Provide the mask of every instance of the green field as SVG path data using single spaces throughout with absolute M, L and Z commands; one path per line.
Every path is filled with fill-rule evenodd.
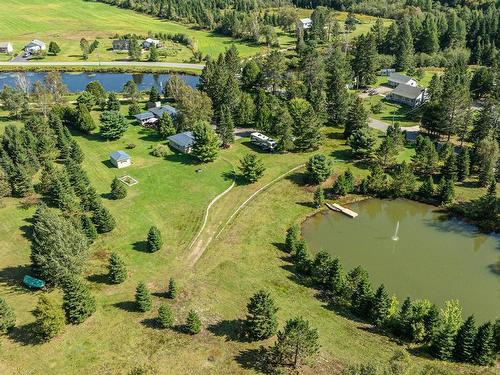
M 409 127 L 419 125 L 420 122 L 419 113 L 415 114 L 415 113 L 408 114 L 412 109 L 408 106 L 398 104 L 387 101 L 381 96 L 378 95 L 369 97 L 364 100 L 365 105 L 370 114 L 370 117 L 389 123 L 398 122 L 403 127 Z M 382 107 L 380 113 L 374 113 L 371 108 L 377 103 L 381 103 Z
M 46 56 L 45 61 L 78 61 L 82 58 L 79 42 L 82 37 L 90 41 L 97 38 L 101 44 L 90 56 L 88 61 L 110 61 L 127 59 L 127 54 L 110 52 L 112 37 L 116 34 L 121 35 L 131 33 L 147 36 L 148 32 L 177 33 L 184 33 L 191 37 L 195 42 L 196 47 L 204 54 L 216 56 L 234 43 L 238 48 L 242 57 L 246 57 L 266 51 L 266 47 L 248 44 L 192 27 L 158 19 L 142 14 L 97 2 L 80 0 L 2 0 L 2 9 L 9 9 L 0 13 L 0 41 L 11 41 L 16 52 L 20 51 L 24 45 L 35 38 L 39 39 L 45 42 L 56 41 L 63 51 L 57 56 Z M 169 44 L 166 49 L 171 56 L 165 57 L 161 61 L 182 62 L 188 62 L 192 56 L 192 52 L 186 47 L 176 44 Z M 280 33 L 280 42 L 284 48 L 291 42 L 293 38 Z M 146 53 L 143 58 L 148 58 Z
M 159 143 L 155 132 L 132 125 L 121 140 L 105 142 L 97 135 L 75 135 L 86 156 L 84 166 L 92 182 L 117 220 L 117 229 L 103 236 L 91 247 L 92 255 L 85 272 L 97 300 L 98 310 L 90 319 L 78 326 L 67 326 L 60 336 L 45 344 L 32 344 L 28 331 L 38 293 L 29 293 L 19 285 L 23 275 L 29 271 L 28 221 L 35 209 L 11 198 L 0 201 L 0 294 L 14 308 L 17 315 L 17 328 L 9 338 L 1 338 L 0 374 L 126 374 L 136 366 L 147 366 L 156 374 L 227 374 L 253 373 L 251 359 L 259 345 L 273 342 L 246 343 L 233 339 L 238 318 L 244 318 L 246 301 L 259 288 L 268 288 L 278 302 L 280 323 L 294 315 L 304 315 L 319 331 L 322 347 L 315 373 L 333 374 L 346 364 L 367 361 L 379 363 L 387 360 L 399 346 L 389 338 L 370 332 L 365 324 L 347 319 L 325 308 L 311 289 L 296 283 L 287 262 L 278 248 L 287 227 L 315 211 L 308 205 L 314 188 L 297 184 L 301 172 L 279 181 L 254 199 L 209 247 L 194 267 L 186 260 L 190 252 L 188 245 L 201 224 L 204 209 L 211 199 L 231 185 L 227 175 L 242 155 L 250 151 L 247 139 L 240 139 L 215 162 L 205 165 L 196 164 L 190 157 L 171 153 L 163 159 L 150 156 L 151 147 Z M 200 313 L 204 328 L 201 334 L 193 337 L 171 330 L 162 331 L 150 326 L 157 310 L 144 314 L 131 311 L 135 285 L 143 279 L 154 293 L 164 293 L 169 277 L 175 277 L 180 287 L 180 294 L 175 301 L 167 301 L 160 294 L 154 297 L 155 308 L 162 302 L 168 302 L 176 313 L 176 324 L 183 324 L 188 309 L 193 308 Z M 208 237 L 212 236 L 243 201 L 264 184 L 308 159 L 311 154 L 276 154 L 260 153 L 267 169 L 262 180 L 255 184 L 237 186 L 212 208 L 208 225 Z M 339 139 L 340 130 L 327 130 L 327 143 L 320 150 L 334 158 L 334 175 L 339 174 L 349 165 L 359 179 L 368 171 L 347 163 L 350 153 L 343 140 Z M 117 250 L 127 262 L 129 277 L 125 283 L 111 286 L 103 282 L 108 254 Z M 114 202 L 106 198 L 112 177 L 127 174 L 137 179 L 139 184 L 128 188 L 128 197 Z M 412 357 L 413 372 L 430 366 L 464 374 L 488 372 L 475 368 Z M 150 225 L 157 225 L 163 233 L 165 245 L 159 253 L 150 254 L 142 251 L 145 236 Z M 131 142 L 137 146 L 129 151 L 134 165 L 123 170 L 112 169 L 107 162 L 109 153 L 126 147 Z M 413 151 L 410 147 L 400 157 L 408 160 Z M 0 133 L 7 122 L 5 117 L 1 117 Z M 59 292 L 51 292 L 59 299 Z

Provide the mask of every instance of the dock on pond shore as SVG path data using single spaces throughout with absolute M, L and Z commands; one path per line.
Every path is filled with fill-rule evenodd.
M 340 212 L 352 218 L 356 218 L 358 215 L 359 214 L 355 212 L 338 204 L 334 203 L 326 203 L 325 205 L 330 209 L 337 212 Z

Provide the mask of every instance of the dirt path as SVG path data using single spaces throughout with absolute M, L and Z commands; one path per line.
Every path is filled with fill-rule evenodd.
M 231 190 L 234 185 L 234 181 L 233 184 L 225 191 L 214 198 L 207 208 L 203 224 L 200 230 L 191 243 L 189 247 L 190 252 L 187 257 L 187 261 L 190 266 L 194 266 L 214 238 L 215 230 L 209 228 L 205 229 L 208 219 L 208 212 L 214 203 Z M 302 164 L 295 167 L 274 179 L 253 193 L 239 206 L 236 209 L 219 231 L 215 237 L 218 238 L 225 228 L 244 207 L 254 198 L 273 184 L 296 170 L 302 168 L 306 164 Z

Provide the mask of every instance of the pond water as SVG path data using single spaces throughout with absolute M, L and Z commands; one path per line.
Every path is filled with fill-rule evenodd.
M 320 213 L 306 220 L 302 229 L 304 237 L 313 253 L 323 250 L 340 259 L 346 272 L 360 264 L 368 271 L 374 288 L 383 283 L 391 293 L 395 294 L 401 302 L 407 296 L 417 299 L 428 299 L 441 306 L 445 300 L 458 299 L 462 305 L 464 317 L 473 313 L 478 321 L 492 320 L 500 316 L 500 236 L 480 234 L 471 226 L 457 219 L 444 218 L 434 207 L 419 203 L 405 200 L 385 200 L 371 199 L 347 206 L 359 214 L 358 218 L 352 219 L 342 214 L 329 211 Z M 399 220 L 398 241 L 393 239 Z
M 150 89 L 154 84 L 158 89 L 162 89 L 171 76 L 170 74 L 156 74 L 146 73 L 144 74 L 136 73 L 69 73 L 61 72 L 62 79 L 70 92 L 78 92 L 83 91 L 88 83 L 92 81 L 99 81 L 103 86 L 106 91 L 121 92 L 125 83 L 133 79 L 141 90 L 145 90 Z M 19 76 L 25 77 L 30 85 L 37 81 L 42 81 L 47 74 L 46 72 L 24 72 L 22 73 L 6 72 L 0 74 L 0 90 L 7 85 L 15 87 Z M 184 80 L 187 84 L 193 87 L 197 86 L 199 82 L 199 77 L 190 75 L 178 74 L 177 76 Z

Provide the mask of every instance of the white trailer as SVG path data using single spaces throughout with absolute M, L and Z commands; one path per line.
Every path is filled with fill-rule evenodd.
M 258 132 L 253 132 L 250 137 L 252 142 L 263 149 L 273 151 L 275 148 L 277 144 L 273 139 L 265 135 Z

